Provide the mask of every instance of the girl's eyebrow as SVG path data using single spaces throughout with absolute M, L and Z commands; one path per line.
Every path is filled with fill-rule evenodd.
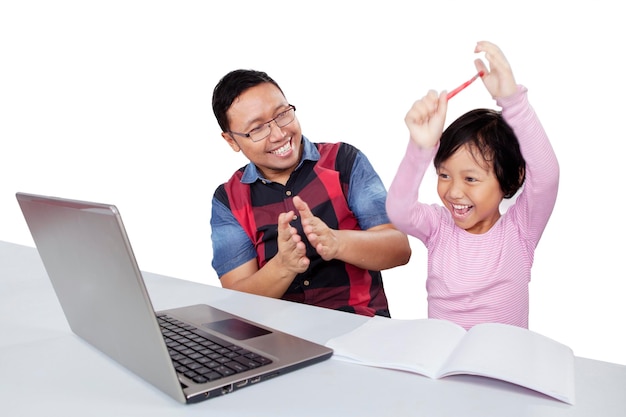
M 485 168 L 480 166 L 480 164 L 476 164 L 478 165 L 459 170 L 459 173 L 465 176 L 472 174 L 476 175 L 479 174 L 485 174 L 489 172 L 489 169 L 485 169 Z M 445 171 L 444 173 L 448 173 L 450 172 L 445 165 L 443 161 L 436 169 L 436 174 L 439 174 Z

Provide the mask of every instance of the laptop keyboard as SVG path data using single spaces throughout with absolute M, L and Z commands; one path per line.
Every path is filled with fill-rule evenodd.
M 269 364 L 271 360 L 267 358 L 197 329 L 193 326 L 184 323 L 169 316 L 159 314 L 157 318 L 176 371 L 197 383 L 204 383 Z

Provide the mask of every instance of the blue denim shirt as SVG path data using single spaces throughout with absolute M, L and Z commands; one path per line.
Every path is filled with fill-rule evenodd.
M 212 201 L 211 234 L 213 253 L 212 265 L 219 277 L 239 266 L 257 257 L 255 248 L 249 237 L 228 208 L 214 197 Z M 386 212 L 385 204 L 387 192 L 382 181 L 364 154 L 359 151 L 352 169 L 349 187 L 348 198 L 348 205 L 356 217 L 362 230 L 390 222 Z M 296 169 L 300 168 L 303 160 L 319 161 L 320 155 L 315 145 L 302 135 L 303 145 L 303 151 L 302 160 Z M 253 183 L 259 179 L 269 183 L 270 181 L 262 177 L 260 172 L 253 163 L 249 163 L 245 168 L 241 181 L 245 183 Z

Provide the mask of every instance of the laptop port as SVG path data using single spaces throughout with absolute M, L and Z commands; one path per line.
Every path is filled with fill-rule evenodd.
M 256 383 L 260 381 L 261 380 L 261 376 L 257 376 L 257 377 L 250 378 L 250 383 Z
M 234 387 L 233 388 L 233 384 L 231 384 L 223 386 L 221 390 L 223 396 L 224 395 L 232 392 Z
M 249 380 L 247 379 L 240 381 L 235 384 L 236 389 L 237 388 L 240 388 L 245 386 L 247 385 Z

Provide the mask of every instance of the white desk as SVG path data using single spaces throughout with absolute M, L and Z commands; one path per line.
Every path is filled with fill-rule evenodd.
M 343 363 L 333 359 L 227 395 L 192 405 L 180 404 L 115 363 L 71 333 L 35 249 L 0 241 L 0 411 L 5 416 L 63 415 L 68 416 L 171 416 L 175 415 L 264 416 L 417 416 L 591 416 L 606 417 L 626 415 L 626 366 L 576 357 L 576 406 L 571 406 L 518 386 L 486 378 L 463 376 L 434 380 L 414 374 Z M 366 319 L 360 316 L 250 295 L 176 279 L 145 273 L 146 284 L 154 305 L 157 310 L 190 304 L 210 302 L 220 308 L 323 344 L 330 338 L 354 328 Z

